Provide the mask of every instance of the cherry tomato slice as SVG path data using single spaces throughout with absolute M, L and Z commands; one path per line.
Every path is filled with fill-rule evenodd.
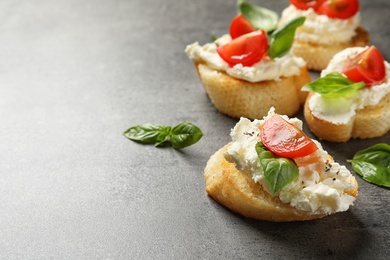
M 232 67 L 237 64 L 241 64 L 244 66 L 251 66 L 261 60 L 267 52 L 268 48 L 268 42 L 267 33 L 263 30 L 260 30 L 242 35 L 239 37 L 234 39 L 229 43 L 222 46 L 217 49 L 218 55 Z
M 322 14 L 327 16 L 331 18 L 346 19 L 347 19 L 353 16 L 358 12 L 360 8 L 359 1 L 357 0 L 326 0 L 319 6 L 317 10 L 316 9 L 317 14 Z
M 372 86 L 377 84 L 382 83 L 386 76 L 386 71 L 384 63 L 384 59 L 380 51 L 374 46 L 372 46 L 367 49 L 359 54 L 353 59 L 349 60 L 343 69 L 342 73 L 346 76 L 351 80 L 355 82 L 359 82 L 364 81 L 368 85 Z
M 251 66 L 261 60 L 267 52 L 268 48 L 268 40 L 266 32 L 263 30 L 259 30 L 251 33 L 245 34 L 239 37 L 234 39 L 229 43 L 217 48 L 217 52 L 223 60 L 224 60 L 232 67 L 237 64 L 241 64 L 244 66 Z
M 233 40 L 234 39 L 244 34 L 246 34 L 252 32 L 256 30 L 254 26 L 241 14 L 239 14 L 233 19 L 230 25 L 229 31 L 231 36 Z
M 286 121 L 279 115 L 276 114 L 266 120 L 260 132 L 260 137 L 264 145 L 273 153 L 280 156 L 288 158 L 294 158 L 306 156 L 316 151 L 318 148 L 314 142 L 302 131 Z
M 297 9 L 304 10 L 308 10 L 306 9 L 312 8 L 315 10 L 326 0 L 289 0 L 290 4 L 294 5 Z

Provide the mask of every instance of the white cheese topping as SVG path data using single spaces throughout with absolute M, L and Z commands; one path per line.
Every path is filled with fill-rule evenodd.
M 306 65 L 305 61 L 301 58 L 296 57 L 289 53 L 279 58 L 273 60 L 265 58 L 252 66 L 244 66 L 238 64 L 232 67 L 222 59 L 216 51 L 218 47 L 230 42 L 232 40 L 230 35 L 226 34 L 212 43 L 208 43 L 202 46 L 198 42 L 188 45 L 185 50 L 188 56 L 192 61 L 205 63 L 210 67 L 216 70 L 223 71 L 232 77 L 245 80 L 251 82 L 256 82 L 268 80 L 278 80 L 282 77 L 287 77 L 300 74 L 300 69 Z
M 326 162 L 327 153 L 317 141 L 314 141 L 319 148 L 317 151 L 318 162 L 299 167 L 299 178 L 280 190 L 275 196 L 278 196 L 282 202 L 287 203 L 300 210 L 317 214 L 330 214 L 335 212 L 346 211 L 349 207 L 355 201 L 355 197 L 349 195 L 345 192 L 354 189 L 354 178 L 347 168 L 335 162 Z M 252 121 L 242 117 L 231 132 L 232 142 L 224 157 L 229 161 L 235 163 L 238 170 L 245 170 L 252 172 L 252 179 L 256 182 L 262 184 L 263 188 L 269 192 L 269 189 L 265 179 L 255 147 L 260 138 L 259 136 L 261 127 L 268 118 L 275 114 L 274 110 L 272 107 L 267 116 L 262 120 L 256 120 Z M 302 121 L 296 118 L 289 118 L 286 116 L 281 116 L 286 120 L 300 129 L 302 129 Z M 295 159 L 296 161 L 305 159 L 305 157 Z
M 344 98 L 337 99 L 327 99 L 317 93 L 314 94 L 309 101 L 309 107 L 313 114 L 317 118 L 325 120 L 334 124 L 347 124 L 356 114 L 356 109 L 361 109 L 367 106 L 373 106 L 379 103 L 381 99 L 390 93 L 390 64 L 385 61 L 386 75 L 386 79 L 384 83 L 377 85 L 361 89 L 354 97 L 353 99 L 348 100 Z M 352 48 L 348 48 L 336 54 L 330 62 L 326 69 L 321 72 L 321 78 L 332 72 L 341 72 L 349 59 L 352 59 L 368 47 L 354 47 Z
M 344 19 L 330 18 L 325 15 L 319 15 L 311 8 L 304 10 L 300 10 L 290 4 L 282 13 L 280 23 L 284 24 L 298 17 L 302 16 L 306 17 L 305 23 L 300 27 L 298 29 L 295 36 L 299 40 L 315 44 L 330 45 L 351 40 L 356 33 L 355 31 L 360 24 L 360 12 L 359 12 L 349 19 Z

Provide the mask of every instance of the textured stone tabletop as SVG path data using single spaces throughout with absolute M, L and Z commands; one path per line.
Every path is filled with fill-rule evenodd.
M 203 43 L 210 41 L 210 35 L 221 35 L 227 32 L 230 21 L 236 13 L 236 0 L 143 0 L 56 0 L 1 0 L 0 8 L 0 259 L 304 259 L 388 259 L 390 252 L 390 190 L 370 184 L 357 177 L 360 188 L 357 201 L 349 211 L 315 221 L 295 223 L 272 223 L 247 219 L 229 211 L 208 197 L 204 189 L 203 170 L 209 157 L 230 140 L 229 133 L 237 121 L 218 113 L 206 95 L 191 63 L 184 52 L 186 45 L 196 41 Z M 195 123 L 203 130 L 204 136 L 197 144 L 181 150 L 141 145 L 128 140 L 121 134 L 131 126 L 146 123 L 173 125 L 185 120 Z M 371 42 L 382 51 L 386 59 L 390 61 L 390 2 L 386 0 L 361 0 L 362 25 L 370 32 Z M 340 144 L 323 142 L 323 147 L 339 161 L 351 169 L 346 162 L 358 150 L 380 142 L 390 143 L 390 134 L 380 138 L 352 141 Z M 281 12 L 288 4 L 287 0 L 254 0 L 249 2 Z

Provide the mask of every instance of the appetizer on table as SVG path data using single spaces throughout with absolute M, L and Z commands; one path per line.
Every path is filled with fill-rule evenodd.
M 292 48 L 293 52 L 296 56 L 302 57 L 307 63 L 308 69 L 313 70 L 320 71 L 324 69 L 335 54 L 346 48 L 359 46 L 363 47 L 369 44 L 369 34 L 360 24 L 361 17 L 360 14 L 360 6 L 358 0 L 312 0 L 308 1 L 304 0 L 289 0 L 290 4 L 282 13 L 280 21 L 280 26 L 297 17 L 306 16 L 306 22 L 297 30 Z
M 279 222 L 298 221 L 316 219 L 338 212 L 346 211 L 354 202 L 357 196 L 358 185 L 355 178 L 346 167 L 334 162 L 332 158 L 322 147 L 320 143 L 307 137 L 302 131 L 302 121 L 282 115 L 276 114 L 273 107 L 264 119 L 251 121 L 242 117 L 231 132 L 232 141 L 212 155 L 206 165 L 204 173 L 207 193 L 219 203 L 236 212 L 250 218 Z
M 272 105 L 281 113 L 288 115 L 294 115 L 300 108 L 308 94 L 301 91 L 301 87 L 311 80 L 304 60 L 293 55 L 290 50 L 296 29 L 304 22 L 305 17 L 298 17 L 276 30 L 278 15 L 272 11 L 240 1 L 238 5 L 240 12 L 231 22 L 229 33 L 220 37 L 213 42 L 202 45 L 196 42 L 187 46 L 185 51 L 190 59 L 194 64 L 203 85 L 214 106 L 222 113 L 234 118 L 245 117 L 253 119 L 265 116 Z
M 329 64 L 326 69 L 321 72 L 321 77 L 309 84 L 305 85 L 303 89 L 311 92 L 306 101 L 304 109 L 304 117 L 309 128 L 318 138 L 333 142 L 345 142 L 352 138 L 359 138 L 361 139 L 379 137 L 387 133 L 390 129 L 390 64 L 383 57 L 379 50 L 374 46 L 368 47 L 360 47 L 348 48 L 336 54 Z

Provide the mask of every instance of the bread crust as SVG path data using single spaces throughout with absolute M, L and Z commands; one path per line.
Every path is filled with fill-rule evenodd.
M 253 181 L 249 173 L 237 170 L 234 163 L 230 163 L 225 159 L 223 155 L 227 150 L 230 144 L 227 144 L 210 157 L 204 172 L 207 193 L 215 200 L 219 203 L 225 206 L 231 210 L 249 218 L 277 222 L 283 222 L 300 221 L 316 219 L 327 216 L 323 214 L 315 214 L 298 210 L 285 203 L 281 202 L 279 198 L 271 195 L 263 189 L 261 185 Z
M 357 138 L 364 139 L 378 137 L 382 136 L 390 131 L 390 93 L 383 97 L 377 105 L 373 106 L 369 106 L 356 110 L 356 115 L 346 124 L 334 124 L 325 120 L 315 117 L 309 107 L 309 101 L 314 93 L 310 93 L 304 105 L 304 115 L 308 128 L 320 139 L 332 142 L 346 142 L 352 138 Z
M 354 37 L 349 41 L 336 44 L 328 45 L 315 44 L 302 41 L 295 39 L 292 47 L 292 51 L 295 56 L 301 57 L 305 60 L 307 64 L 307 68 L 310 70 L 320 71 L 326 68 L 328 64 L 334 55 L 339 52 L 346 48 L 353 47 L 363 47 L 368 45 L 370 40 L 368 32 L 361 26 L 356 29 L 356 33 Z M 300 28 L 296 31 L 299 32 Z
M 256 119 L 261 118 L 266 115 L 272 105 L 281 114 L 291 116 L 297 113 L 305 101 L 307 94 L 301 90 L 302 86 L 310 82 L 310 74 L 304 66 L 299 75 L 288 77 L 284 77 L 279 80 L 271 80 L 252 83 L 247 81 L 234 78 L 221 71 L 217 71 L 202 63 L 195 63 L 198 74 L 206 92 L 214 106 L 222 113 L 231 117 L 236 118 L 244 117 L 252 119 Z

